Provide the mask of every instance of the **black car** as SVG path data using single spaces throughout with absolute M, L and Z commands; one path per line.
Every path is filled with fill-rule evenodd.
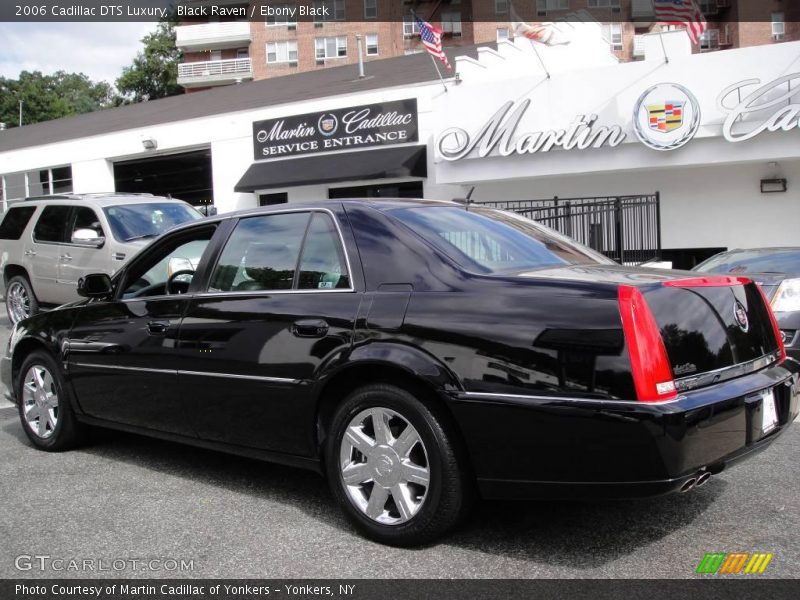
M 752 279 L 762 288 L 769 299 L 779 325 L 788 356 L 796 361 L 800 361 L 800 248 L 794 247 L 775 247 L 777 248 L 740 249 L 723 252 L 712 257 L 695 267 L 694 271 L 706 273 L 725 273 L 746 276 Z
M 25 433 L 38 448 L 60 451 L 79 443 L 87 425 L 115 428 L 312 469 L 326 474 L 338 503 L 359 530 L 375 540 L 400 545 L 423 543 L 452 528 L 476 494 L 488 498 L 647 496 L 692 489 L 740 459 L 772 443 L 799 411 L 794 377 L 783 364 L 785 353 L 771 312 L 758 287 L 745 278 L 625 268 L 519 215 L 446 201 L 350 200 L 258 209 L 206 219 L 163 235 L 112 278 L 90 274 L 78 286 L 85 300 L 19 322 L 12 334 L 1 374 L 15 396 Z M 159 265 L 198 241 L 206 245 L 199 265 L 159 277 Z

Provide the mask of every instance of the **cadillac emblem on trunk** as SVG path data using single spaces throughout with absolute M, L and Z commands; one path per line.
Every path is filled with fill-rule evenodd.
M 747 333 L 749 329 L 749 321 L 746 309 L 740 301 L 736 300 L 734 304 L 734 314 L 735 320 L 740 329 L 745 333 Z

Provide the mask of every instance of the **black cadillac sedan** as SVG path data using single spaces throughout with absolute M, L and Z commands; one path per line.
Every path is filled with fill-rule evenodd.
M 783 363 L 785 354 L 774 318 L 759 288 L 749 278 L 624 268 L 548 229 L 515 214 L 448 202 L 351 200 L 255 210 L 206 219 L 168 232 L 130 261 L 114 278 L 90 274 L 78 286 L 84 300 L 20 322 L 13 331 L 1 369 L 31 443 L 45 450 L 63 450 L 79 444 L 88 425 L 120 429 L 316 470 L 327 475 L 334 496 L 355 527 L 374 540 L 397 545 L 423 544 L 453 527 L 475 497 L 643 496 L 689 490 L 743 458 L 769 445 L 798 413 L 795 379 Z M 204 246 L 200 264 L 163 271 L 163 263 L 181 265 L 187 247 Z

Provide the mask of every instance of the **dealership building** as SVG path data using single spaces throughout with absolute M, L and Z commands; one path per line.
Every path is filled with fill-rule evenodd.
M 533 216 L 559 214 L 580 229 L 578 238 L 602 249 L 616 224 L 603 216 L 603 202 L 638 203 L 647 207 L 635 214 L 636 225 L 622 215 L 623 236 L 644 237 L 683 267 L 724 248 L 799 245 L 796 231 L 800 216 L 800 41 L 693 55 L 685 32 L 644 35 L 644 60 L 620 64 L 592 24 L 585 31 L 567 46 L 532 48 L 525 38 L 449 51 L 453 70 L 440 80 L 428 55 L 418 54 L 368 63 L 364 78 L 353 65 L 225 87 L 0 132 L 0 179 L 4 207 L 21 197 L 54 193 L 141 192 L 172 195 L 199 204 L 213 203 L 221 213 L 261 205 L 354 197 L 419 196 L 444 199 L 471 197 L 472 201 L 536 207 Z

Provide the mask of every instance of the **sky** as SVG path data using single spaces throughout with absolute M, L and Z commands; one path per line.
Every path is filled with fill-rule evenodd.
M 129 65 L 141 46 L 140 39 L 149 32 L 154 30 L 157 24 L 151 23 L 0 23 L 0 76 L 16 79 L 22 70 L 39 70 L 48 75 L 60 69 L 68 72 L 83 72 L 95 81 L 105 80 L 112 84 L 121 73 L 123 67 Z

